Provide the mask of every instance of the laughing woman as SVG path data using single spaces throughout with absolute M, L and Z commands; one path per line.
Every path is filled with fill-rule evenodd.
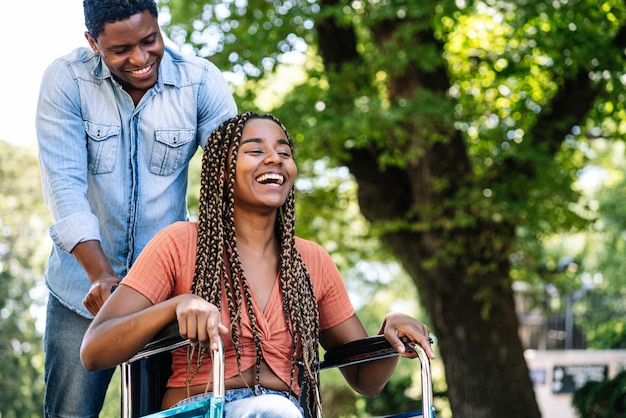
M 273 116 L 247 112 L 224 122 L 210 137 L 203 158 L 198 222 L 180 222 L 164 229 L 149 243 L 131 270 L 97 315 L 83 340 L 80 359 L 88 370 L 106 369 L 129 359 L 169 323 L 177 320 L 181 336 L 204 349 L 215 347 L 219 336 L 224 341 L 226 401 L 224 411 L 226 417 L 301 417 L 299 367 L 303 368 L 304 384 L 312 389 L 305 405 L 314 416 L 319 410 L 319 379 L 316 361 L 319 343 L 327 349 L 368 336 L 351 303 L 339 272 L 326 251 L 316 243 L 294 236 L 294 186 L 297 170 L 293 157 L 293 143 L 285 127 Z M 197 372 L 187 367 L 187 347 L 173 351 L 172 374 L 162 404 L 163 409 L 197 400 L 204 396 L 212 365 L 208 355 Z M 349 385 L 364 396 L 377 396 L 393 372 L 397 361 L 396 357 L 346 367 L 341 370 Z M 425 325 L 404 314 L 390 313 L 385 316 L 380 333 L 405 356 L 414 358 L 414 353 L 404 351 L 403 336 L 423 346 L 430 357 L 435 357 L 428 342 L 429 330 Z

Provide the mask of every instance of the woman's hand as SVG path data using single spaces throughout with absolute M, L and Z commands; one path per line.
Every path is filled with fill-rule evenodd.
M 191 345 L 199 344 L 204 347 L 213 350 L 217 350 L 220 335 L 229 335 L 229 329 L 221 323 L 221 315 L 216 306 L 208 302 L 199 296 L 191 294 L 176 296 L 176 317 L 178 322 L 180 335 L 184 338 L 189 338 Z
M 399 339 L 406 336 L 412 342 L 417 343 L 423 348 L 430 359 L 434 359 L 435 356 L 431 346 L 429 328 L 425 325 L 406 314 L 398 313 L 388 313 L 385 317 L 379 333 L 384 335 L 389 342 L 403 357 L 412 358 L 416 357 L 415 351 L 411 350 L 406 350 L 404 343 Z

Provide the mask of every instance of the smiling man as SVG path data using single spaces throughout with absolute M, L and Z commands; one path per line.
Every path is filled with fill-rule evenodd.
M 199 147 L 204 147 L 209 135 L 220 123 L 236 114 L 237 109 L 229 88 L 220 71 L 206 59 L 183 55 L 165 46 L 158 23 L 157 5 L 153 0 L 84 0 L 87 45 L 54 61 L 45 72 L 41 84 L 36 120 L 43 193 L 54 220 L 49 232 L 54 246 L 44 275 L 50 292 L 44 340 L 46 393 L 45 417 L 98 417 L 114 369 L 89 373 L 82 368 L 79 353 L 82 338 L 94 315 L 128 271 L 147 242 L 164 226 L 188 218 L 186 195 L 189 161 Z

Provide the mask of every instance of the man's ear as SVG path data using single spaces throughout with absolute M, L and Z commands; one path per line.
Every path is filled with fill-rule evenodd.
M 97 42 L 95 38 L 87 31 L 84 34 L 90 46 L 94 52 L 94 53 L 98 54 L 99 52 Z

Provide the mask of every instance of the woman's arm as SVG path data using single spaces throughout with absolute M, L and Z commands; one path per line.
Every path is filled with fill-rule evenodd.
M 211 341 L 217 341 L 218 332 L 227 333 L 227 329 L 223 325 L 219 325 L 220 315 L 216 307 L 199 297 L 191 294 L 180 295 L 153 305 L 147 297 L 122 283 L 119 288 L 111 295 L 95 318 L 85 334 L 81 347 L 81 360 L 85 368 L 90 371 L 110 368 L 127 360 L 142 349 L 156 334 L 170 323 L 177 319 L 181 336 L 201 345 L 208 347 Z
M 353 389 L 364 396 L 375 397 L 380 393 L 393 373 L 399 357 L 394 357 L 367 362 L 341 368 L 340 370 L 348 383 Z M 430 359 L 435 357 L 428 341 L 429 335 L 428 327 L 407 315 L 398 313 L 391 313 L 386 315 L 380 331 L 390 343 L 402 356 L 412 358 L 416 356 L 413 351 L 405 351 L 405 347 L 399 337 L 407 336 L 411 341 L 419 343 L 425 350 Z M 353 316 L 336 326 L 321 332 L 320 339 L 322 345 L 326 350 L 338 345 L 364 338 L 368 336 L 362 324 L 357 316 Z
M 120 285 L 112 294 L 95 317 L 85 335 L 81 347 L 81 360 L 85 368 L 90 371 L 99 370 L 115 366 L 130 358 L 139 351 L 165 326 L 176 319 L 172 306 L 173 300 L 154 305 L 145 296 L 128 286 Z

